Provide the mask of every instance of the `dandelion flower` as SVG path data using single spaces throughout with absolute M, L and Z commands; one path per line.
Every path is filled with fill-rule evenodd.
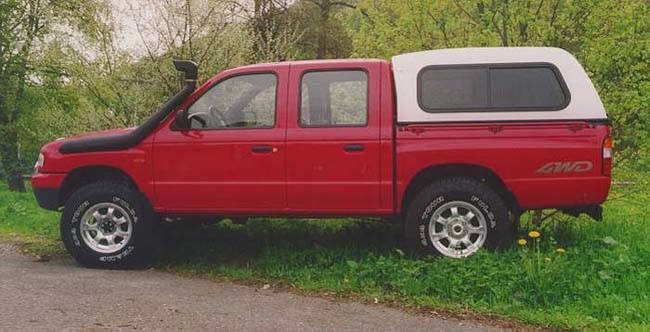
M 551 258 L 547 257 L 543 260 L 547 263 L 550 263 L 551 262 Z
M 536 231 L 531 231 L 528 233 L 529 237 L 533 238 L 537 238 L 541 236 L 540 232 Z
M 567 251 L 563 248 L 558 248 L 557 247 L 556 252 L 562 254 L 566 252 Z
M 520 239 L 516 242 L 521 246 L 525 246 L 527 244 L 527 240 L 525 239 Z

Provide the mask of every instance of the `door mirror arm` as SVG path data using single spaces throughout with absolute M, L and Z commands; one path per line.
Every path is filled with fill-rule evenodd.
M 174 120 L 172 124 L 172 129 L 175 130 L 188 130 L 190 126 L 189 124 L 189 120 L 187 116 L 187 112 L 184 110 L 178 110 L 176 114 Z

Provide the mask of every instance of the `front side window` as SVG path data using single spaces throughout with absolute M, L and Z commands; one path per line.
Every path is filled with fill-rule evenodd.
M 428 112 L 479 111 L 516 111 L 539 110 L 559 110 L 568 104 L 569 95 L 559 73 L 549 64 L 523 64 L 512 65 L 472 65 L 450 66 L 433 66 L 424 68 L 418 76 L 418 100 L 422 109 Z
M 365 126 L 367 122 L 368 79 L 366 72 L 359 70 L 309 72 L 303 75 L 301 85 L 300 125 L 304 127 L 343 126 Z
M 265 74 L 249 74 L 232 77 L 218 83 L 212 87 L 194 102 L 187 110 L 191 128 L 197 129 L 246 128 L 270 128 L 274 126 L 275 120 L 277 77 L 273 74 L 263 73 Z

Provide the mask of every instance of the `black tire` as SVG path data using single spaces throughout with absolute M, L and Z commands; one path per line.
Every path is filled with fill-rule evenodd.
M 140 193 L 131 189 L 125 183 L 101 181 L 89 184 L 76 191 L 67 202 L 63 211 L 60 224 L 61 237 L 68 252 L 83 266 L 97 268 L 125 268 L 137 266 L 146 262 L 154 247 L 154 237 L 152 231 L 154 216 L 153 211 L 145 197 Z M 112 241 L 116 243 L 119 249 L 111 252 L 109 248 L 102 252 L 92 248 L 87 242 L 94 242 L 86 237 L 93 238 L 92 234 L 98 234 L 97 231 L 82 234 L 82 218 L 92 211 L 103 211 L 94 207 L 109 205 L 104 208 L 106 215 L 101 217 L 109 220 L 108 206 L 117 211 L 110 214 L 128 221 L 127 227 L 113 222 L 113 234 Z M 115 227 L 128 230 L 124 234 L 130 234 L 127 240 L 115 235 Z M 93 218 L 92 223 L 97 227 L 101 227 L 101 223 Z M 102 242 L 95 242 L 97 246 L 103 246 Z M 109 242 L 105 242 L 107 247 Z
M 476 180 L 470 178 L 454 177 L 439 180 L 427 186 L 419 192 L 415 198 L 409 205 L 406 212 L 405 233 L 408 247 L 412 252 L 420 254 L 429 254 L 459 258 L 470 256 L 478 249 L 482 247 L 495 250 L 501 250 L 510 247 L 514 237 L 512 224 L 509 218 L 509 211 L 502 198 L 488 186 Z M 443 217 L 443 222 L 433 223 L 433 232 L 440 234 L 453 234 L 436 238 L 435 245 L 430 232 L 433 215 Z M 472 234 L 476 230 L 481 229 L 481 225 L 487 226 L 484 235 Z M 452 209 L 456 207 L 456 215 L 451 214 L 447 208 Z M 445 252 L 445 243 L 452 249 Z M 473 218 L 469 219 L 470 215 L 467 211 L 472 212 Z M 467 248 L 465 256 L 463 251 L 457 251 Z M 466 246 L 460 242 L 472 244 Z M 477 241 L 472 243 L 472 237 Z M 483 221 L 478 220 L 482 217 Z M 483 241 L 478 240 L 482 237 Z

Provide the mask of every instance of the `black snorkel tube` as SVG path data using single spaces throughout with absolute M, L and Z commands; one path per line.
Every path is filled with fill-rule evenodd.
M 111 135 L 107 136 L 73 139 L 64 143 L 60 146 L 59 151 L 64 154 L 84 152 L 109 151 L 114 151 L 128 149 L 138 144 L 146 137 L 173 111 L 196 89 L 198 70 L 197 64 L 192 61 L 186 60 L 173 60 L 176 70 L 183 72 L 185 77 L 185 84 L 182 90 L 177 93 L 164 104 L 150 117 L 143 123 L 132 131 L 127 133 Z

